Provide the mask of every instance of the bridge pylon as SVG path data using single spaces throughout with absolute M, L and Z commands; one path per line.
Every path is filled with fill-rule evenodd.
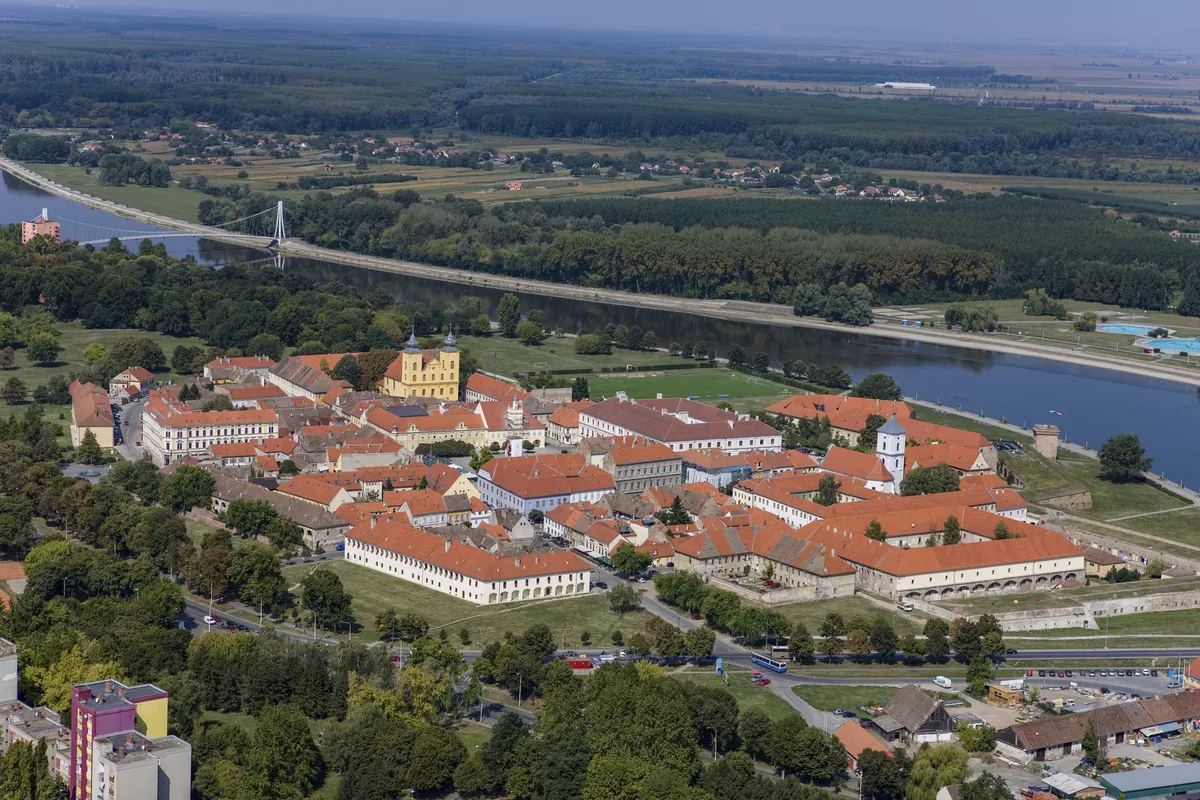
M 278 200 L 276 219 L 275 229 L 273 237 L 277 242 L 283 242 L 286 238 L 286 234 L 284 222 L 284 202 Z

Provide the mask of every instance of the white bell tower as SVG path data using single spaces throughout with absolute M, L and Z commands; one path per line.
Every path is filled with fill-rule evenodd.
M 905 450 L 907 433 L 894 415 L 877 431 L 877 446 L 876 453 L 894 479 L 897 493 L 899 493 L 900 484 L 904 476 Z

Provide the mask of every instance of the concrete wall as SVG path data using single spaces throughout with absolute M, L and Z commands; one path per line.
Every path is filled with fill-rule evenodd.
M 1092 506 L 1092 499 L 1090 491 L 1082 491 L 1053 497 L 1043 498 L 1037 501 L 1041 505 L 1071 510 L 1076 509 L 1090 509 Z
M 739 584 L 735 584 L 717 577 L 710 577 L 710 584 L 718 588 L 735 593 L 741 598 L 755 604 L 769 607 L 777 605 L 820 599 L 826 595 L 817 592 L 816 588 L 810 586 L 781 589 L 777 589 L 767 592 L 757 592 Z
M 1200 608 L 1200 589 L 1191 591 L 1169 592 L 1109 600 L 1089 601 L 1083 605 L 1096 617 Z
M 1095 628 L 1087 609 L 1081 605 L 1068 608 L 1034 609 L 1004 613 L 994 615 L 1005 632 L 1035 631 L 1070 628 Z M 977 615 L 971 618 L 977 620 Z
M 1093 547 L 1125 557 L 1133 568 L 1137 568 L 1149 561 L 1156 558 L 1168 565 L 1182 566 L 1200 573 L 1200 560 L 1169 554 L 1157 549 L 1123 541 L 1115 538 L 1072 528 L 1065 524 L 1047 520 L 1046 528 L 1061 532 L 1074 544 L 1082 548 Z

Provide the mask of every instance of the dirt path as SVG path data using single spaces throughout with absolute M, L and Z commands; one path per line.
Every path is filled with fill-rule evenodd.
M 326 249 L 293 239 L 280 243 L 281 254 L 331 261 L 357 267 L 493 289 L 531 293 L 583 301 L 670 311 L 750 323 L 816 329 L 899 340 L 908 340 L 988 352 L 1022 355 L 1200 386 L 1200 371 L 1167 363 L 1152 363 L 1110 354 L 1050 346 L 1023 339 L 1008 340 L 1000 334 L 968 334 L 941 329 L 906 327 L 892 321 L 879 321 L 865 328 L 854 328 L 809 317 L 795 317 L 788 306 L 747 301 L 682 298 L 561 284 L 369 256 Z M 52 181 L 22 165 L 0 157 L 0 167 L 56 195 L 111 213 L 178 231 L 216 239 L 228 238 L 227 232 L 104 200 Z

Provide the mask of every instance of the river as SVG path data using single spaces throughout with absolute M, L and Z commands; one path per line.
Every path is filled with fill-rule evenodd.
M 660 343 L 705 341 L 721 348 L 737 342 L 750 354 L 763 349 L 775 362 L 800 358 L 807 362 L 839 364 L 857 379 L 873 370 L 893 375 L 907 394 L 1024 425 L 1045 422 L 1057 424 L 1067 439 L 1096 448 L 1106 437 L 1123 432 L 1137 433 L 1154 461 L 1153 469 L 1194 489 L 1200 482 L 1200 390 L 1166 381 L 1016 355 L 998 354 L 910 341 L 898 341 L 843 332 L 777 327 L 529 294 L 521 296 L 523 309 L 543 308 L 551 327 L 596 329 L 610 322 L 641 326 L 656 333 Z M 288 258 L 284 266 L 320 281 L 339 281 L 363 290 L 381 285 L 401 300 L 438 304 L 450 303 L 462 294 L 462 285 L 364 269 L 321 260 Z M 54 196 L 6 173 L 0 173 L 0 220 L 11 222 L 32 218 L 45 206 L 53 219 L 67 219 L 89 225 L 154 232 L 154 228 Z M 167 252 L 176 257 L 191 255 L 206 263 L 221 264 L 237 261 L 270 261 L 268 252 L 204 239 L 166 238 Z M 500 292 L 472 286 L 470 292 L 484 301 L 494 315 Z M 71 235 L 71 225 L 64 222 L 64 235 Z

